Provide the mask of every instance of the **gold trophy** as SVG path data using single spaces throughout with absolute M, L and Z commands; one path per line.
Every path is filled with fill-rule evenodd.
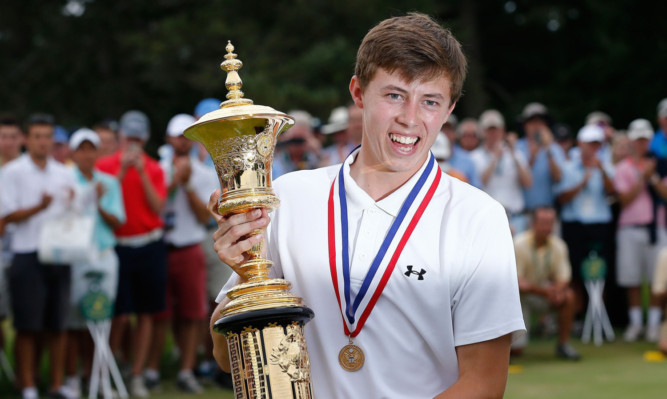
M 227 337 L 235 398 L 293 398 L 304 399 L 313 397 L 310 375 L 310 364 L 304 337 L 304 325 L 314 316 L 313 311 L 304 305 L 302 299 L 289 292 L 292 283 L 281 279 L 268 279 L 268 272 L 273 262 L 261 257 L 263 241 L 248 251 L 249 260 L 240 266 L 240 272 L 247 281 L 232 288 L 227 295 L 231 300 L 221 312 L 222 316 L 214 325 L 214 330 Z M 187 138 L 203 143 L 213 160 L 222 190 L 217 210 L 223 216 L 242 213 L 261 208 L 271 211 L 280 205 L 271 187 L 271 169 L 277 136 L 293 125 L 295 120 L 285 114 L 265 106 L 254 105 L 252 100 L 243 98 L 242 82 L 237 71 L 242 67 L 242 63 L 233 52 L 235 47 L 229 42 L 226 47 L 227 53 L 220 67 L 227 72 L 226 87 L 229 91 L 220 108 L 205 115 L 184 132 Z

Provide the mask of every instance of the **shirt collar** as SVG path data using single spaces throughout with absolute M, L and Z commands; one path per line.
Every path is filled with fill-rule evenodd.
M 346 181 L 344 181 L 347 201 L 353 206 L 363 209 L 375 207 L 396 218 L 402 206 L 410 192 L 427 166 L 430 159 L 428 156 L 420 168 L 409 180 L 388 196 L 377 202 L 362 189 L 350 175 L 350 166 L 354 161 L 359 152 L 358 148 L 346 158 L 343 164 L 343 173 Z
M 27 152 L 22 155 L 24 157 L 24 161 L 29 168 L 34 171 L 44 172 L 44 173 L 48 172 L 53 168 L 54 162 L 56 162 L 52 157 L 48 157 L 46 163 L 45 168 L 43 169 L 39 168 L 34 162 L 28 153 Z

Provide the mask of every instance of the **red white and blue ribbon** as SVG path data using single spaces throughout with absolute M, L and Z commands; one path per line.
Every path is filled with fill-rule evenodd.
M 350 266 L 347 202 L 345 191 L 344 175 L 345 161 L 333 182 L 330 191 L 328 203 L 328 243 L 330 270 L 335 293 L 343 318 L 345 334 L 351 337 L 358 335 L 382 293 L 406 244 L 438 187 L 442 173 L 431 153 L 425 168 L 403 203 L 397 216 L 391 225 L 368 271 L 356 296 L 352 299 L 350 289 Z

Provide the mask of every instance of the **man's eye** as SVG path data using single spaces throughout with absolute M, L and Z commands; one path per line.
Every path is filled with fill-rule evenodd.
M 431 100 L 425 100 L 425 104 L 428 106 L 436 106 L 439 104 L 435 101 Z
M 387 96 L 389 96 L 389 98 L 396 100 L 400 99 L 402 97 L 399 94 L 395 93 L 391 93 Z

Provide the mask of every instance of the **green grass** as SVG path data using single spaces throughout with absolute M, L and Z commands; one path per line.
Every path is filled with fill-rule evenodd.
M 533 398 L 550 399 L 577 399 L 581 398 L 590 399 L 640 398 L 644 399 L 663 398 L 667 397 L 667 362 L 648 362 L 644 360 L 644 353 L 655 349 L 654 345 L 643 343 L 629 344 L 622 342 L 609 343 L 599 347 L 592 345 L 584 345 L 575 340 L 573 345 L 581 352 L 583 359 L 578 362 L 563 361 L 554 357 L 554 340 L 535 339 L 530 343 L 523 356 L 512 361 L 512 366 L 520 366 L 521 372 L 509 375 L 505 398 L 513 399 Z M 188 398 L 209 399 L 229 399 L 233 397 L 231 391 L 218 388 L 211 384 L 206 385 L 206 393 L 196 396 L 180 393 L 172 379 L 162 383 L 162 391 L 152 394 L 151 399 L 184 399 Z M 14 399 L 20 397 L 4 378 L 0 375 L 0 398 Z M 177 366 L 166 353 L 163 360 L 166 376 L 173 376 Z M 12 332 L 7 322 L 3 326 L 8 340 L 7 347 L 12 340 Z M 44 363 L 42 369 L 43 380 L 46 380 L 48 364 Z
M 621 398 L 639 398 L 646 399 L 667 397 L 667 362 L 648 362 L 644 360 L 644 352 L 656 350 L 653 344 L 640 343 L 630 344 L 623 342 L 608 343 L 598 347 L 591 344 L 586 345 L 573 341 L 575 346 L 583 356 L 580 362 L 570 362 L 556 359 L 554 355 L 554 340 L 531 342 L 523 356 L 512 361 L 512 365 L 522 366 L 523 371 L 509 376 L 505 397 L 510 399 L 531 398 L 552 399 L 569 398 L 604 399 Z

